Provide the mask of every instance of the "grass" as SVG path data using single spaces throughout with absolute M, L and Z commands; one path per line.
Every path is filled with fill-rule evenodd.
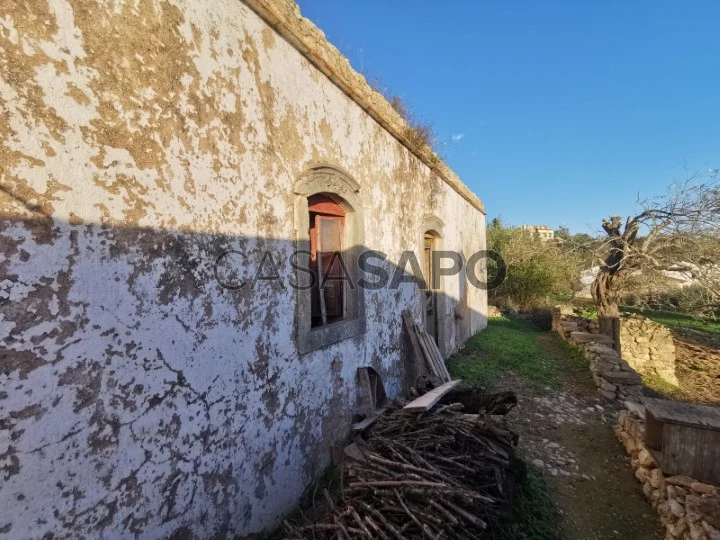
M 562 520 L 558 505 L 553 498 L 549 487 L 540 470 L 530 463 L 524 462 L 526 473 L 523 479 L 519 483 L 510 509 L 504 520 L 500 525 L 501 539 L 506 540 L 530 539 L 537 540 L 553 540 L 561 538 Z
M 647 309 L 643 310 L 624 306 L 623 311 L 640 314 L 668 327 L 672 328 L 691 329 L 716 334 L 720 334 L 720 321 L 706 321 L 697 319 L 685 314 Z
M 564 375 L 568 373 L 585 374 L 589 373 L 586 360 L 576 351 L 555 334 L 540 331 L 534 324 L 525 321 L 500 318 L 489 319 L 488 327 L 468 340 L 466 346 L 449 360 L 449 369 L 453 377 L 462 378 L 467 385 L 493 386 L 499 374 L 505 371 L 513 371 L 539 388 L 549 387 L 554 388 L 559 386 Z

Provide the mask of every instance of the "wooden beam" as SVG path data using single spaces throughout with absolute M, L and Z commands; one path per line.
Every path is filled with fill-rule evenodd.
M 409 412 L 424 412 L 429 410 L 445 395 L 461 382 L 461 380 L 456 380 L 450 381 L 438 387 L 414 400 L 405 406 L 402 410 Z
M 408 336 L 410 341 L 411 349 L 415 370 L 415 376 L 413 379 L 414 382 L 419 376 L 429 372 L 427 365 L 414 328 L 414 322 L 409 308 L 402 311 L 402 317 L 404 329 Z
M 369 427 L 376 422 L 379 417 L 386 411 L 385 407 L 380 409 L 376 410 L 372 416 L 369 416 L 363 420 L 352 425 L 353 432 L 363 431 Z

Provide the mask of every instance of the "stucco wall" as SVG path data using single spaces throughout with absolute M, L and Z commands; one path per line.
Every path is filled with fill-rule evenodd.
M 444 220 L 443 247 L 470 254 L 485 247 L 485 216 L 383 128 L 246 5 L 235 0 L 106 2 L 87 0 L 34 0 L 0 3 L 0 473 L 0 531 L 9 538 L 122 537 L 244 535 L 274 526 L 329 460 L 328 448 L 343 437 L 358 403 L 356 367 L 372 364 L 385 378 L 389 396 L 398 395 L 403 375 L 400 310 L 410 306 L 419 320 L 420 295 L 415 287 L 365 292 L 366 334 L 302 356 L 295 343 L 295 290 L 263 281 L 253 290 L 229 291 L 215 283 L 211 264 L 222 250 L 232 248 L 247 253 L 247 272 L 253 274 L 261 250 L 270 250 L 284 279 L 294 275 L 288 261 L 296 242 L 294 185 L 311 166 L 322 163 L 342 168 L 360 185 L 366 247 L 386 252 L 393 263 L 406 248 L 421 252 L 423 215 L 432 213 Z M 464 287 L 456 276 L 443 281 L 445 353 L 485 325 L 486 294 L 469 286 L 466 319 L 453 317 Z

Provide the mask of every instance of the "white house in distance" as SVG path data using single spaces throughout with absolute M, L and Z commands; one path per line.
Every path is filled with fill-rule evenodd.
M 554 238 L 555 231 L 547 226 L 541 225 L 523 225 L 520 227 L 524 230 L 530 231 L 534 234 L 538 235 L 539 238 L 543 240 L 549 240 Z

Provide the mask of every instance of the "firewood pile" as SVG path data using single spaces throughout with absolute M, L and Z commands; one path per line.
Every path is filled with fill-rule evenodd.
M 312 524 L 292 524 L 285 522 L 285 539 L 341 539 L 358 538 L 403 539 L 473 539 L 493 536 L 492 531 L 512 494 L 512 487 L 516 470 L 512 447 L 517 444 L 517 435 L 482 415 L 462 414 L 463 405 L 455 403 L 437 406 L 433 410 L 419 414 L 395 410 L 384 415 L 362 436 L 356 436 L 353 443 L 346 448 L 343 472 L 343 486 L 337 499 L 333 501 L 326 490 L 325 495 L 329 509 L 324 518 Z

